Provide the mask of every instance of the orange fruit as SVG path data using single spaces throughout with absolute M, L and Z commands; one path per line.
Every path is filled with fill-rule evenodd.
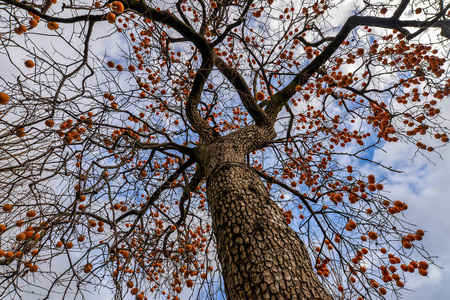
M 49 119 L 45 121 L 45 125 L 48 127 L 53 127 L 55 123 L 54 122 L 53 120 Z
M 30 218 L 35 217 L 36 216 L 36 212 L 34 211 L 28 211 L 26 214 L 27 217 Z
M 51 30 L 57 30 L 59 28 L 59 24 L 55 22 L 53 22 L 51 21 L 47 23 L 47 27 Z
M 25 233 L 21 233 L 17 235 L 16 238 L 17 241 L 21 241 L 25 240 L 26 236 Z
M 368 237 L 372 240 L 376 240 L 378 237 L 377 233 L 373 231 L 371 231 L 368 233 Z
M 38 270 L 38 266 L 36 265 L 32 265 L 32 267 L 31 265 L 29 269 L 30 271 L 31 272 L 36 272 Z
M 255 96 L 255 98 L 259 101 L 261 101 L 265 99 L 265 95 L 264 93 L 260 91 L 261 92 L 257 92 Z
M 84 271 L 85 273 L 89 273 L 92 269 L 93 268 L 92 264 L 86 264 L 84 268 Z
M 39 24 L 38 23 L 35 19 L 31 19 L 29 22 L 29 23 L 31 27 L 35 27 Z
M 115 23 L 116 15 L 113 13 L 111 12 L 107 14 L 107 21 L 112 24 Z
M 112 10 L 117 13 L 123 13 L 124 9 L 124 5 L 119 1 L 114 1 L 113 3 L 112 1 L 111 8 Z
M 3 92 L 0 92 L 0 104 L 4 104 L 8 103 L 10 98 L 9 95 Z
M 25 63 L 24 63 L 27 68 L 33 68 L 35 64 L 34 63 L 32 60 L 26 60 Z

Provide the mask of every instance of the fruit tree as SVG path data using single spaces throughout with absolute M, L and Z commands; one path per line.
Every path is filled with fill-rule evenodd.
M 388 193 L 388 178 L 379 176 L 375 170 L 400 171 L 373 158 L 374 151 L 392 143 L 408 143 L 423 155 L 432 155 L 450 141 L 441 108 L 450 91 L 447 54 L 450 35 L 450 4 L 436 0 L 363 1 L 319 0 L 164 0 L 73 1 L 65 0 L 0 0 L 0 81 L 0 276 L 2 300 L 34 294 L 43 299 L 85 299 L 99 290 L 109 290 L 116 299 L 311 299 L 370 299 L 397 298 L 407 286 L 406 276 L 427 276 L 429 263 L 433 262 L 420 241 L 426 232 L 408 223 L 404 217 L 408 199 L 391 199 Z

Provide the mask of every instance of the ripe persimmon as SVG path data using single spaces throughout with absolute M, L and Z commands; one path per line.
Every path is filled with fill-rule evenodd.
M 32 237 L 34 233 L 34 230 L 27 230 L 25 234 L 26 235 L 26 239 L 28 239 Z
M 32 18 L 29 22 L 29 25 L 32 27 L 37 27 L 38 23 L 37 20 L 33 19 Z
M 428 265 L 429 266 L 427 262 L 423 261 L 420 261 L 419 264 L 419 268 L 427 270 L 425 269 L 428 269 Z
M 376 240 L 378 238 L 378 234 L 376 232 L 372 231 L 371 231 L 368 233 L 368 237 L 372 240 Z
M 3 210 L 6 212 L 10 212 L 12 210 L 13 206 L 14 205 L 9 204 L 5 204 L 4 206 L 3 204 Z
M 260 91 L 256 93 L 255 98 L 259 101 L 261 101 L 265 99 L 265 94 L 262 92 Z
M 38 270 L 38 266 L 36 265 L 31 265 L 29 268 L 30 272 L 37 272 Z
M 50 128 L 54 126 L 54 124 L 55 124 L 53 120 L 49 119 L 47 120 L 46 120 L 44 124 L 48 127 L 50 127 Z
M 8 103 L 10 98 L 9 95 L 3 92 L 0 92 L 0 104 L 6 104 Z
M 31 210 L 32 211 L 28 211 L 26 214 L 27 217 L 30 218 L 35 217 L 37 213 L 35 211 Z
M 93 267 L 93 265 L 89 263 L 85 265 L 84 268 L 84 273 L 88 273 L 91 272 L 91 271 Z
M 419 268 L 418 271 L 419 274 L 423 276 L 427 276 L 428 275 L 428 271 L 425 269 Z
M 47 23 L 47 27 L 51 30 L 57 30 L 59 28 L 59 24 L 55 22 L 53 22 L 51 21 Z
M 27 32 L 27 27 L 25 25 L 21 24 L 20 26 L 19 24 L 19 28 L 18 26 L 15 31 L 17 32 L 15 33 L 21 34 Z
M 114 13 L 110 12 L 111 13 L 108 13 L 106 17 L 108 22 L 112 24 L 115 23 L 116 15 Z
M 33 68 L 35 65 L 33 61 L 31 60 L 26 60 L 25 63 L 24 63 L 27 68 Z
M 21 241 L 25 240 L 26 236 L 25 233 L 21 233 L 17 235 L 16 238 L 17 241 Z
M 119 1 L 114 1 L 113 3 L 112 1 L 111 8 L 112 10 L 117 13 L 123 13 L 124 11 L 124 5 Z

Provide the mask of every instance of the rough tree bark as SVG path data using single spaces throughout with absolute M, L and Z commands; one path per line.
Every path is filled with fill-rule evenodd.
M 198 155 L 207 180 L 207 197 L 213 221 L 213 229 L 217 239 L 217 247 L 224 278 L 227 298 L 231 300 L 240 299 L 331 299 L 314 273 L 306 247 L 294 231 L 288 226 L 280 209 L 270 196 L 259 176 L 245 162 L 246 155 L 250 152 L 261 148 L 275 137 L 273 129 L 266 129 L 255 126 L 249 126 L 217 140 L 208 145 L 200 146 Z

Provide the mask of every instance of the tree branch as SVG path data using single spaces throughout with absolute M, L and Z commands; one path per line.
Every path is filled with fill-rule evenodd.
M 145 17 L 146 17 L 155 22 L 159 22 L 168 25 L 184 37 L 191 41 L 200 51 L 202 58 L 202 63 L 200 69 L 197 71 L 191 91 L 186 102 L 186 114 L 189 121 L 193 128 L 205 142 L 212 140 L 215 132 L 209 124 L 202 118 L 197 109 L 197 107 L 200 101 L 204 85 L 209 76 L 213 66 L 213 62 L 212 49 L 210 45 L 203 36 L 198 33 L 191 27 L 183 22 L 171 13 L 166 11 L 158 10 L 149 7 L 142 1 L 137 1 L 133 0 L 129 2 L 129 7 Z
M 257 102 L 254 98 L 245 80 L 238 71 L 232 68 L 219 57 L 214 55 L 214 62 L 219 71 L 227 78 L 230 83 L 234 86 L 238 93 L 243 104 L 258 126 L 267 125 L 270 123 L 268 118 L 265 112 L 258 106 Z
M 410 1 L 411 0 L 402 0 L 401 2 L 394 13 L 392 17 L 393 19 L 397 19 L 398 20 L 403 13 L 407 7 Z
M 392 18 L 383 18 L 367 16 L 350 16 L 347 20 L 340 31 L 322 52 L 321 54 L 314 59 L 299 73 L 295 77 L 288 85 L 274 95 L 267 105 L 266 113 L 271 120 L 271 122 L 275 122 L 276 117 L 283 107 L 296 92 L 295 89 L 298 85 L 303 86 L 310 78 L 331 57 L 354 28 L 360 26 L 368 26 L 392 29 L 401 30 L 405 27 L 414 27 L 421 28 L 426 26 L 429 27 L 433 27 L 442 28 L 442 24 L 435 22 L 426 22 L 414 20 L 407 20 L 403 21 Z M 450 8 L 450 4 L 444 9 L 444 13 Z

